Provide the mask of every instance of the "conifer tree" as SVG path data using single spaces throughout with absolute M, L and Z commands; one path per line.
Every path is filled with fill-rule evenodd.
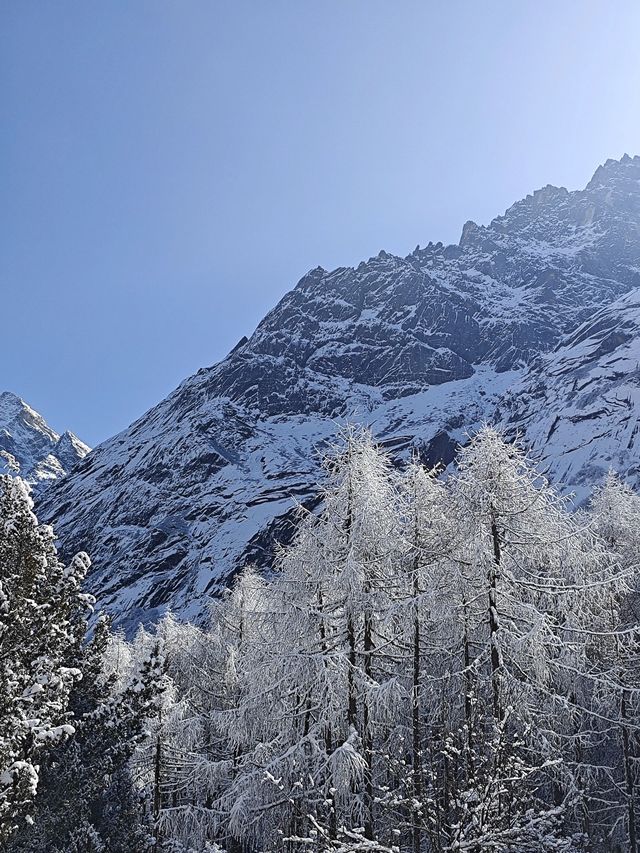
M 57 556 L 52 528 L 37 522 L 28 488 L 19 478 L 0 476 L 0 844 L 6 844 L 20 822 L 32 819 L 39 782 L 39 766 L 45 750 L 54 747 L 75 731 L 70 714 L 69 699 L 74 684 L 81 676 L 75 657 L 83 638 L 86 615 L 93 599 L 82 593 L 81 585 L 90 562 L 85 554 L 79 554 L 65 567 Z
M 147 647 L 143 658 L 133 666 L 123 687 L 117 690 L 115 673 L 105 676 L 103 665 L 109 642 L 108 619 L 99 619 L 92 637 L 81 649 L 76 662 L 83 678 L 72 688 L 69 705 L 75 730 L 73 736 L 43 755 L 40 784 L 31 826 L 23 829 L 10 843 L 10 853 L 47 853 L 54 840 L 62 851 L 79 849 L 80 853 L 88 853 L 101 844 L 111 853 L 128 853 L 132 850 L 143 850 L 150 837 L 149 827 L 144 826 L 140 794 L 135 788 L 129 764 L 136 748 L 145 736 L 147 721 L 156 713 L 164 661 L 159 646 L 156 642 Z

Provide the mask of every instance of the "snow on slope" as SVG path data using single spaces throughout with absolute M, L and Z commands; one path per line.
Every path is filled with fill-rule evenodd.
M 519 432 L 524 436 L 534 455 L 539 458 L 553 480 L 571 487 L 580 502 L 587 497 L 594 483 L 600 481 L 610 467 L 621 472 L 636 488 L 640 487 L 640 287 L 614 302 L 578 328 L 552 353 L 543 357 L 513 389 L 506 401 L 507 415 L 502 422 L 509 430 Z
M 56 491 L 64 513 L 81 485 L 90 498 L 70 505 L 76 527 L 84 537 L 98 517 L 92 537 L 99 553 L 110 553 L 109 560 L 94 561 L 91 587 L 100 593 L 101 604 L 120 616 L 124 612 L 128 623 L 156 618 L 168 605 L 185 619 L 201 616 L 208 597 L 217 591 L 246 555 L 262 565 L 270 560 L 274 537 L 283 534 L 296 502 L 313 503 L 322 451 L 334 437 L 339 424 L 349 420 L 368 423 L 393 451 L 406 455 L 414 449 L 424 452 L 434 437 L 443 436 L 438 448 L 450 460 L 456 442 L 464 436 L 463 424 L 481 422 L 490 393 L 494 398 L 513 382 L 513 375 L 486 368 L 463 380 L 386 403 L 374 389 L 362 389 L 350 412 L 341 417 L 298 414 L 288 417 L 259 417 L 226 399 L 203 399 L 192 409 L 184 405 L 184 393 L 191 399 L 207 390 L 190 381 L 130 429 L 89 457 L 66 489 Z M 62 533 L 66 547 L 77 548 L 83 540 L 65 525 Z M 442 432 L 443 424 L 451 429 L 451 435 Z M 143 443 L 135 440 L 143 429 Z M 179 464 L 179 477 L 172 473 Z
M 153 619 L 169 607 L 182 617 L 199 617 L 208 599 L 248 558 L 268 567 L 275 540 L 290 536 L 291 510 L 296 499 L 313 504 L 321 449 L 340 423 L 350 420 L 369 423 L 380 440 L 399 456 L 414 448 L 427 460 L 448 462 L 466 430 L 486 419 L 504 416 L 511 390 L 528 368 L 602 308 L 640 285 L 640 158 L 625 158 L 602 165 L 584 190 L 573 192 L 549 186 L 522 200 L 484 228 L 467 222 L 459 246 L 427 245 L 402 258 L 383 252 L 354 268 L 313 269 L 223 361 L 190 377 L 176 391 L 119 435 L 100 446 L 46 494 L 39 509 L 42 517 L 53 522 L 66 550 L 86 549 L 93 557 L 92 588 L 102 603 L 126 626 Z
M 30 483 L 34 489 L 40 490 L 65 474 L 81 459 L 88 453 L 90 448 L 69 431 L 60 436 L 50 428 L 42 416 L 15 394 L 5 391 L 0 394 L 0 470 L 7 473 L 18 474 Z

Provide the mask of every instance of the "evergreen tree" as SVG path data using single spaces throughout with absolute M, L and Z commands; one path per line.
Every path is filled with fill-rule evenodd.
M 82 675 L 75 659 L 84 634 L 85 617 L 93 599 L 81 592 L 81 585 L 89 564 L 86 554 L 78 554 L 66 568 L 57 557 L 52 528 L 38 523 L 27 486 L 19 479 L 0 475 L 0 844 L 5 845 L 22 819 L 31 822 L 40 779 L 39 766 L 47 749 L 51 749 L 75 731 L 69 707 L 70 692 Z
M 93 636 L 80 651 L 77 664 L 84 677 L 72 689 L 69 706 L 73 713 L 75 734 L 42 758 L 41 778 L 32 825 L 23 829 L 10 844 L 11 853 L 47 853 L 54 841 L 61 852 L 93 853 L 101 850 L 100 843 L 111 853 L 128 853 L 144 849 L 149 839 L 149 829 L 144 824 L 140 792 L 136 790 L 129 765 L 136 747 L 144 738 L 148 718 L 156 713 L 163 663 L 159 645 L 155 642 L 147 648 L 141 661 L 134 667 L 122 689 L 115 690 L 116 677 L 114 673 L 104 677 L 103 662 L 109 643 L 108 620 L 99 619 Z

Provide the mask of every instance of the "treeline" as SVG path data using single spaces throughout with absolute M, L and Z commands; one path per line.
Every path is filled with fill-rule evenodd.
M 21 484 L 4 479 L 0 537 L 2 588 L 13 590 L 0 601 L 0 818 L 7 850 L 35 853 L 191 853 L 281 851 L 411 851 L 415 853 L 637 852 L 637 797 L 640 721 L 637 614 L 640 541 L 640 498 L 611 474 L 586 511 L 571 511 L 517 448 L 486 428 L 460 452 L 455 473 L 443 480 L 417 463 L 395 470 L 366 432 L 348 430 L 328 456 L 321 514 L 300 511 L 296 537 L 278 556 L 277 571 L 267 580 L 248 567 L 225 599 L 214 603 L 206 628 L 164 619 L 152 635 L 142 630 L 130 645 L 99 620 L 90 640 L 86 637 L 88 601 L 79 588 L 88 560 L 78 556 L 67 570 L 57 563 L 50 529 L 37 526 Z M 33 538 L 22 541 L 14 523 L 20 505 Z M 46 649 L 30 648 L 23 637 L 48 637 Z M 32 589 L 30 575 L 47 579 Z M 41 628 L 29 632 L 31 613 Z

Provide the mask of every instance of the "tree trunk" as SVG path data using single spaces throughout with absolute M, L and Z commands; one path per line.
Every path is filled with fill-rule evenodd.
M 154 759 L 154 781 L 153 804 L 153 816 L 155 843 L 154 850 L 158 851 L 162 849 L 162 840 L 159 826 L 160 816 L 162 808 L 161 781 L 162 765 L 162 750 L 161 735 L 159 730 L 157 737 Z
M 412 753 L 413 791 L 416 802 L 422 803 L 422 737 L 420 707 L 420 680 L 421 666 L 420 645 L 421 641 L 418 599 L 419 593 L 419 580 L 418 576 L 419 564 L 419 555 L 417 549 L 417 539 L 418 535 L 416 522 L 416 552 L 414 557 L 413 574 L 414 617 L 413 632 L 413 661 L 412 684 Z M 413 853 L 421 853 L 421 833 L 420 820 L 414 808 L 413 829 Z
M 332 792 L 333 786 L 332 781 L 326 793 L 326 800 L 328 804 L 328 830 L 330 839 L 334 840 L 337 836 L 337 819 L 334 794 Z M 317 593 L 319 610 L 323 615 L 320 621 L 319 631 L 323 656 L 327 655 L 326 638 L 326 628 L 324 619 L 323 598 L 321 588 Z M 333 751 L 333 741 L 331 727 L 328 726 L 325 733 L 325 747 L 327 756 L 331 755 Z
M 629 853 L 637 853 L 637 842 L 635 809 L 635 797 L 632 761 L 630 750 L 630 745 L 629 732 L 627 727 L 624 723 L 627 717 L 627 705 L 625 692 L 623 692 L 621 700 L 621 716 L 623 720 L 622 734 L 625 778 L 627 792 L 628 812 L 628 821 Z
M 357 700 L 355 682 L 356 656 L 355 639 L 355 631 L 352 616 L 349 615 L 347 621 L 348 662 L 348 671 L 347 675 L 348 685 L 348 696 L 347 719 L 349 728 L 356 729 L 357 723 Z
M 356 653 L 355 640 L 355 630 L 352 615 L 349 611 L 347 620 L 348 664 L 348 696 L 347 721 L 350 728 L 356 729 L 357 717 L 357 700 L 355 686 Z M 346 544 L 345 562 L 348 560 L 351 547 L 351 536 L 353 521 L 353 496 L 351 478 L 351 471 L 349 473 L 346 514 L 344 525 Z M 351 452 L 351 446 L 349 446 L 349 459 Z
M 465 714 L 465 721 L 467 729 L 467 770 L 470 777 L 474 771 L 474 760 L 473 749 L 474 745 L 473 736 L 473 692 L 474 688 L 473 677 L 471 671 L 471 651 L 468 633 L 468 615 L 466 598 L 463 593 L 462 603 L 463 607 L 464 624 L 463 641 L 463 654 L 465 673 L 465 696 L 464 700 Z
M 364 797 L 365 811 L 364 832 L 366 839 L 373 840 L 373 803 L 372 736 L 370 724 L 368 701 L 363 701 L 363 752 L 366 765 L 364 782 L 365 784 Z M 371 677 L 372 669 L 373 642 L 372 637 L 372 621 L 371 612 L 366 610 L 364 620 L 364 671 L 368 681 Z
M 490 567 L 488 576 L 489 584 L 489 611 L 488 616 L 489 620 L 491 655 L 491 668 L 494 718 L 499 722 L 503 721 L 504 715 L 501 705 L 500 684 L 500 655 L 497 636 L 499 627 L 497 604 L 497 579 L 501 561 L 501 546 L 495 517 L 492 513 L 491 522 L 491 532 L 494 558 Z

